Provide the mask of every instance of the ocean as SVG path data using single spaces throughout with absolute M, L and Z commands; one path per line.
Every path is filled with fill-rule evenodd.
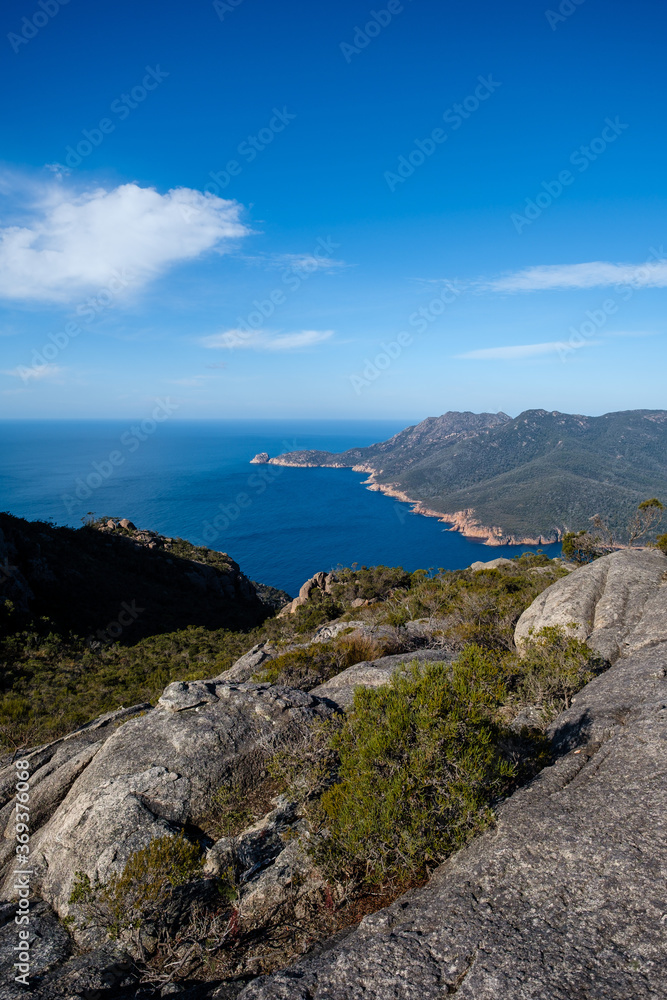
M 490 547 L 468 540 L 435 519 L 411 513 L 410 506 L 360 486 L 366 475 L 349 470 L 284 468 L 248 464 L 255 454 L 266 450 L 272 457 L 287 450 L 312 449 L 338 451 L 383 441 L 407 425 L 401 421 L 342 421 L 256 420 L 179 422 L 162 411 L 151 421 L 0 421 L 0 509 L 22 517 L 78 527 L 88 514 L 130 518 L 137 526 L 230 553 L 249 577 L 296 595 L 302 583 L 316 572 L 351 565 L 400 565 L 408 570 L 436 568 L 460 569 L 475 561 L 517 555 L 530 546 Z M 549 555 L 559 554 L 560 545 L 543 546 Z

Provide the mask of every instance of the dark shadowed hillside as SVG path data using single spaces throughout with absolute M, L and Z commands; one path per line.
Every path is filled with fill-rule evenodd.
M 29 522 L 8 514 L 0 514 L 0 600 L 10 599 L 17 614 L 35 619 L 46 615 L 58 633 L 74 632 L 107 641 L 136 643 L 140 638 L 193 625 L 211 628 L 245 629 L 254 627 L 273 613 L 270 588 L 262 588 L 263 600 L 230 556 L 150 532 L 122 526 L 119 521 L 105 520 L 75 530 L 42 522 Z M 276 605 L 280 607 L 288 596 L 280 592 Z
M 667 411 L 626 411 L 592 417 L 529 409 L 513 419 L 504 414 L 449 413 L 426 420 L 381 443 L 335 455 L 323 452 L 295 452 L 269 460 L 280 465 L 354 467 L 372 473 L 372 481 L 385 492 L 415 501 L 423 511 L 447 516 L 467 534 L 488 537 L 489 541 L 556 540 L 566 531 L 588 527 L 590 517 L 599 513 L 622 540 L 628 520 L 639 502 L 651 496 L 667 498 Z

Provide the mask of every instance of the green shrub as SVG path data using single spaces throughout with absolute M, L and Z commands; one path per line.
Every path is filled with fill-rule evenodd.
M 86 873 L 77 872 L 69 903 L 80 905 L 85 916 L 104 928 L 112 938 L 116 938 L 124 931 L 134 931 L 137 944 L 140 940 L 138 932 L 145 923 L 159 924 L 163 917 L 166 905 L 173 895 L 175 889 L 201 877 L 203 864 L 200 847 L 187 841 L 182 834 L 176 837 L 167 835 L 153 840 L 145 847 L 133 853 L 128 860 L 122 873 L 111 875 L 107 882 L 92 881 Z
M 522 564 L 474 572 L 469 570 L 444 573 L 437 576 L 418 580 L 410 591 L 410 607 L 413 618 L 426 617 L 439 619 L 445 637 L 452 646 L 460 648 L 472 642 L 490 649 L 513 649 L 514 628 L 521 613 L 542 590 L 566 572 L 556 564 L 551 563 L 552 573 L 536 575 L 529 572 L 532 567 L 527 561 Z
M 513 557 L 513 562 L 515 562 L 516 566 L 522 569 L 526 569 L 548 566 L 552 563 L 550 557 L 546 555 L 543 550 L 539 549 L 536 552 L 528 551 L 518 556 Z
M 399 567 L 376 566 L 372 567 L 363 566 L 358 570 L 355 565 L 351 568 L 340 568 L 335 571 L 336 581 L 332 586 L 332 595 L 339 604 L 351 604 L 353 600 L 360 598 L 364 600 L 385 599 L 393 590 L 409 588 L 411 575 Z
M 667 554 L 667 533 L 661 535 L 657 537 L 656 541 L 656 545 L 658 549 L 659 549 Z
M 329 594 L 325 594 L 320 589 L 314 589 L 307 603 L 297 608 L 296 612 L 291 617 L 297 635 L 303 635 L 340 616 L 342 609 Z
M 506 693 L 497 660 L 478 647 L 469 647 L 454 664 L 412 665 L 405 674 L 396 676 L 388 687 L 356 690 L 354 704 L 340 731 L 331 737 L 331 748 L 338 756 L 338 781 L 321 795 L 319 809 L 326 832 L 317 849 L 318 861 L 346 878 L 378 884 L 406 885 L 417 880 L 493 819 L 489 803 L 508 789 L 516 770 L 500 747 L 505 731 L 493 718 Z
M 545 724 L 570 705 L 573 695 L 608 666 L 605 660 L 594 652 L 584 643 L 560 627 L 544 627 L 528 639 L 521 647 L 520 653 L 504 658 L 505 679 L 510 693 L 510 701 L 517 706 L 530 705 L 540 707 Z
M 378 658 L 395 649 L 388 639 L 376 640 L 370 637 L 352 634 L 348 635 L 342 634 L 332 641 L 313 644 L 308 647 L 291 650 L 276 657 L 260 669 L 253 679 L 257 681 L 297 688 L 308 691 L 329 679 L 355 663 Z

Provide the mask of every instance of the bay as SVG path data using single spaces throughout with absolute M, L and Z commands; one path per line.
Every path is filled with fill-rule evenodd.
M 249 577 L 296 594 L 301 584 L 316 572 L 342 565 L 401 565 L 408 570 L 435 568 L 460 569 L 479 559 L 518 555 L 531 546 L 484 546 L 453 532 L 436 519 L 413 514 L 408 505 L 362 487 L 366 475 L 349 470 L 288 468 L 249 465 L 252 456 L 264 450 L 272 456 L 288 450 L 319 449 L 336 452 L 385 440 L 412 421 L 299 421 L 295 420 L 181 421 L 169 419 L 154 424 L 126 421 L 0 421 L 0 509 L 22 517 L 78 527 L 89 511 L 98 516 L 128 517 L 138 526 L 230 553 Z M 559 544 L 542 547 L 550 556 L 560 553 Z

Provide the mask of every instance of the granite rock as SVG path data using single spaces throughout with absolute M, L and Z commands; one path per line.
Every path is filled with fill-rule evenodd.
M 519 647 L 534 632 L 548 626 L 572 627 L 572 634 L 584 641 L 612 663 L 621 655 L 664 641 L 667 616 L 667 587 L 663 578 L 667 572 L 667 556 L 655 548 L 642 550 L 620 550 L 580 568 L 543 591 L 521 616 L 516 628 L 515 639 Z

